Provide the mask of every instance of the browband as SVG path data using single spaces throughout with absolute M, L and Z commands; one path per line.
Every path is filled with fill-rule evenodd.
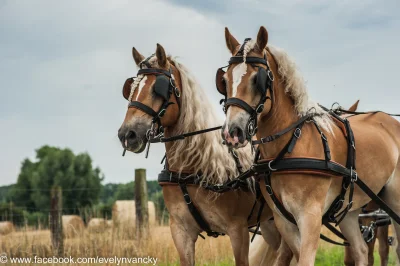
M 155 74 L 163 74 L 169 77 L 170 79 L 171 77 L 171 73 L 172 72 L 161 69 L 139 69 L 137 75 Z
M 267 61 L 263 58 L 255 57 L 246 57 L 246 63 L 253 63 L 258 64 L 256 63 L 263 64 L 266 66 L 268 66 L 268 65 Z M 241 56 L 234 56 L 230 58 L 229 63 L 229 64 L 238 63 L 242 63 L 244 62 L 244 58 Z

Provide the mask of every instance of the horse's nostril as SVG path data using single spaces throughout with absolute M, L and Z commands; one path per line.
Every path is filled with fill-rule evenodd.
M 128 131 L 125 136 L 125 139 L 129 140 L 130 139 L 135 139 L 136 137 L 136 133 L 133 131 Z

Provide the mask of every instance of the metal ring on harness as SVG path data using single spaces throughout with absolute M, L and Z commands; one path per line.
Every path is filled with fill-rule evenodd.
M 259 114 L 264 110 L 264 104 L 261 104 L 257 106 L 256 113 Z
M 184 194 L 183 196 L 187 205 L 191 204 L 192 202 L 191 198 L 190 198 L 189 194 Z M 186 197 L 187 195 L 188 199 Z
M 272 159 L 268 164 L 269 169 L 271 172 L 276 171 L 277 171 L 277 169 L 273 169 L 271 166 L 271 164 L 273 161 Z
M 266 190 L 267 192 L 270 196 L 274 194 L 273 193 L 272 189 L 270 185 L 266 185 L 265 188 L 266 186 Z
M 268 70 L 267 72 L 268 76 L 271 81 L 274 81 L 274 77 L 272 73 L 272 71 Z
M 300 137 L 302 133 L 301 129 L 297 127 L 294 132 L 294 135 L 297 139 L 300 138 Z
M 254 119 L 251 119 L 248 123 L 247 129 L 248 133 L 250 136 L 254 136 L 257 130 L 257 127 L 255 127 L 255 123 Z

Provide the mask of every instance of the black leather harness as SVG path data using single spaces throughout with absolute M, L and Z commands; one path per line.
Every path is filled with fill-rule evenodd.
M 169 171 L 167 161 L 166 159 L 164 168 L 158 176 L 158 181 L 161 186 L 166 185 L 178 185 L 182 192 L 183 198 L 188 207 L 188 209 L 192 216 L 199 226 L 201 230 L 206 232 L 207 236 L 216 237 L 226 235 L 223 233 L 213 231 L 208 223 L 204 218 L 199 209 L 195 206 L 186 186 L 191 185 L 200 186 L 205 189 L 218 193 L 222 193 L 236 189 L 241 189 L 245 191 L 249 191 L 248 183 L 244 180 L 233 180 L 224 184 L 206 185 L 201 183 L 201 174 L 188 174 Z M 262 196 L 258 183 L 256 181 L 256 200 L 252 208 L 248 217 L 249 222 L 254 213 L 257 203 L 260 203 L 260 205 L 255 225 L 249 227 L 249 231 L 254 233 L 252 240 L 253 240 L 256 234 L 261 234 L 258 229 L 259 229 L 261 216 L 265 203 L 265 201 Z M 237 160 L 237 165 L 238 171 L 241 167 Z M 198 235 L 204 239 L 204 235 Z M 257 227 L 254 231 L 252 227 Z

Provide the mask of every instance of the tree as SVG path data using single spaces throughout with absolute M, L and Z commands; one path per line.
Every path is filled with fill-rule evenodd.
M 101 190 L 101 182 L 103 179 L 100 169 L 93 168 L 90 156 L 86 153 L 75 155 L 70 149 L 61 149 L 54 147 L 44 146 L 36 151 L 36 162 L 32 162 L 27 159 L 22 163 L 21 171 L 16 185 L 12 192 L 12 198 L 18 206 L 30 207 L 28 210 L 46 210 L 49 208 L 50 196 L 50 191 L 53 186 L 60 186 L 63 190 L 63 203 L 64 213 L 77 213 L 79 208 L 89 207 L 98 202 Z

